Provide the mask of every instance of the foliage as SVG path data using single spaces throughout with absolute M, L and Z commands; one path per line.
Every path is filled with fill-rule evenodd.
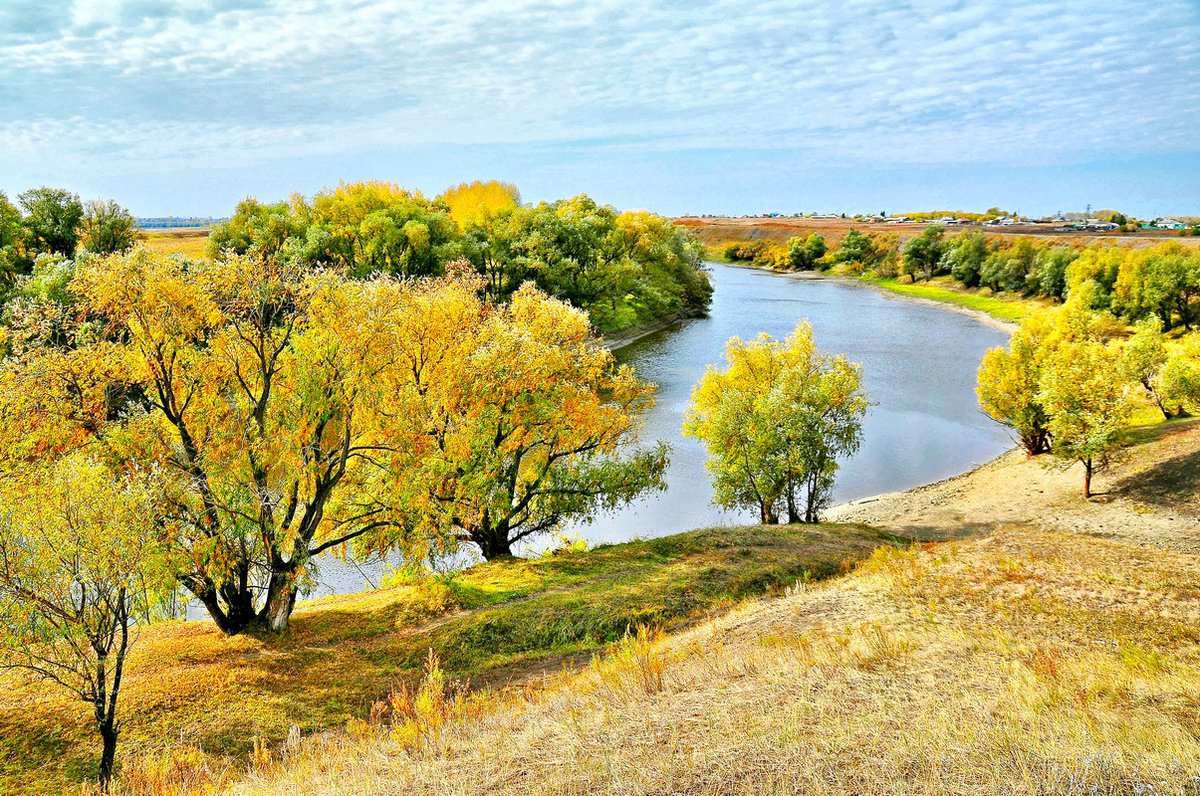
M 875 264 L 883 257 L 885 252 L 880 249 L 874 237 L 851 228 L 844 237 L 838 250 L 834 252 L 832 258 L 835 263 L 852 264 L 858 264 L 869 267 Z
M 662 445 L 621 458 L 620 450 L 636 441 L 640 415 L 652 402 L 652 387 L 638 380 L 629 366 L 616 367 L 611 353 L 591 335 L 586 315 L 526 285 L 506 305 L 489 305 L 478 296 L 483 278 L 466 275 L 407 286 L 407 299 L 418 311 L 410 313 L 412 326 L 400 326 L 376 343 L 386 346 L 390 366 L 375 376 L 385 394 L 406 395 L 406 422 L 427 430 L 401 465 L 405 475 L 396 485 L 407 531 L 419 539 L 461 540 L 477 545 L 486 559 L 511 554 L 513 543 L 558 529 L 564 522 L 624 503 L 650 489 L 661 488 L 667 450 Z M 370 546 L 378 537 L 368 534 L 362 542 Z M 391 537 L 384 527 L 383 544 Z
M 80 226 L 81 240 L 84 248 L 91 253 L 103 255 L 127 251 L 135 245 L 138 229 L 136 221 L 130 212 L 112 200 L 89 200 L 84 206 L 84 211 Z
M 857 451 L 861 438 L 861 422 L 869 403 L 862 391 L 860 369 L 843 358 L 824 355 L 816 351 L 810 326 L 804 322 L 783 343 L 763 335 L 749 343 L 733 337 L 726 346 L 727 370 L 709 369 L 694 389 L 683 432 L 706 443 L 717 502 L 724 507 L 756 507 L 764 524 L 778 522 L 777 502 L 785 499 L 789 522 L 816 522 L 821 509 L 826 505 L 837 468 L 837 458 Z
M 447 206 L 451 217 L 463 231 L 475 227 L 484 226 L 489 220 L 501 212 L 510 210 L 521 204 L 520 193 L 515 185 L 492 180 L 487 182 L 477 181 L 470 183 L 461 183 L 448 189 L 439 196 L 439 200 Z
M 227 634 L 255 626 L 283 630 L 316 555 L 357 540 L 374 551 L 400 546 L 418 556 L 463 539 L 480 545 L 488 556 L 508 553 L 511 542 L 617 503 L 659 484 L 666 451 L 656 449 L 621 458 L 652 392 L 592 337 L 586 316 L 528 286 L 501 308 L 480 299 L 481 277 L 460 270 L 442 279 L 402 282 L 383 277 L 367 281 L 231 254 L 208 264 L 139 252 L 80 263 L 71 288 L 80 300 L 71 317 L 84 318 L 54 338 L 28 335 L 3 372 L 3 458 L 8 471 L 96 444 L 125 466 L 157 467 L 165 480 L 165 514 L 186 567 L 179 579 Z
M 922 233 L 908 242 L 904 249 L 904 272 L 915 281 L 919 274 L 928 280 L 939 272 L 944 249 L 944 227 L 932 225 L 925 228 Z
M 1012 335 L 1008 351 L 1001 347 L 990 349 L 984 356 L 979 369 L 977 392 L 982 410 L 999 423 L 1013 429 L 1026 453 L 1031 456 L 1047 451 L 1049 446 L 1048 416 L 1038 393 L 1048 338 L 1052 332 L 1051 320 L 1045 313 L 1030 315 Z
M 98 771 L 102 787 L 112 775 L 120 723 L 116 715 L 126 656 L 167 580 L 151 480 L 135 472 L 120 477 L 100 463 L 84 455 L 75 455 L 0 484 L 0 668 L 18 668 L 70 691 L 90 707 L 95 728 L 104 743 Z
M 27 236 L 27 250 L 63 255 L 68 258 L 73 257 L 79 241 L 79 227 L 84 215 L 84 210 L 78 196 L 66 190 L 40 187 L 21 192 L 18 199 L 26 214 L 23 221 Z
M 1094 472 L 1106 463 L 1108 454 L 1116 447 L 1131 410 L 1128 382 L 1118 378 L 1121 351 L 1114 346 L 1089 339 L 1063 341 L 1052 350 L 1045 363 L 1037 395 L 1047 414 L 1052 452 L 1059 458 L 1083 463 L 1085 471 L 1083 497 L 1091 497 L 1091 479 Z
M 311 202 L 297 195 L 288 203 L 263 205 L 251 198 L 241 203 L 230 221 L 214 229 L 208 249 L 218 259 L 229 254 L 278 259 L 305 269 L 336 268 L 363 279 L 379 273 L 400 276 L 434 276 L 442 274 L 447 264 L 463 257 L 486 278 L 489 297 L 506 302 L 526 281 L 534 281 L 544 291 L 589 312 L 594 325 L 603 332 L 614 332 L 674 314 L 703 314 L 711 297 L 711 286 L 700 268 L 700 246 L 681 228 L 656 215 L 642 212 L 619 213 L 584 196 L 531 206 L 520 205 L 514 187 L 495 182 L 458 185 L 433 202 L 390 183 L 350 183 L 317 194 Z
M 792 270 L 811 270 L 818 267 L 827 252 L 827 247 L 824 237 L 814 233 L 804 238 L 798 236 L 790 238 L 787 243 L 786 264 Z

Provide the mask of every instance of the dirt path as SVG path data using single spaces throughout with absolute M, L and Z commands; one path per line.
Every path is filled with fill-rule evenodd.
M 1062 530 L 1200 553 L 1200 419 L 1168 423 L 1135 432 L 1135 443 L 1093 483 L 1097 494 L 1089 501 L 1081 497 L 1082 472 L 1079 464 L 1062 471 L 1046 457 L 1031 459 L 1014 450 L 967 474 L 900 493 L 891 493 L 834 507 L 828 514 L 828 520 L 866 523 L 902 535 L 926 539 L 954 538 L 993 530 L 1004 524 L 1021 523 L 1048 530 Z

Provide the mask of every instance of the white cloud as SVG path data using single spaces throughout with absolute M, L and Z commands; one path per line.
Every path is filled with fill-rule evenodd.
M 248 0 L 239 3 L 82 0 L 57 8 L 58 26 L 16 24 L 47 5 L 11 3 L 0 20 L 0 151 L 88 166 L 115 158 L 147 166 L 184 157 L 197 166 L 256 156 L 291 157 L 446 144 L 563 144 L 650 151 L 708 148 L 800 150 L 825 159 L 873 159 L 896 163 L 1058 161 L 1117 153 L 1196 153 L 1200 120 L 1200 20 L 1193 4 L 1177 0 L 1137 8 L 1091 0 L 841 2 L 766 0 L 623 2 L 612 0 L 402 0 L 397 2 Z

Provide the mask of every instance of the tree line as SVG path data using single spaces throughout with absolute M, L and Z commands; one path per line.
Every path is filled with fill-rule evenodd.
M 30 273 L 39 255 L 49 255 L 72 259 L 80 249 L 91 253 L 103 255 L 127 250 L 134 245 L 138 231 L 136 221 L 128 211 L 112 200 L 81 200 L 78 195 L 66 190 L 42 186 L 21 192 L 15 204 L 0 190 L 0 289 L 8 287 L 18 276 Z
M 1178 326 L 1190 331 L 1200 312 L 1200 249 L 1172 241 L 1138 249 L 1102 243 L 1082 247 L 1058 242 L 1042 242 L 1025 236 L 1012 239 L 990 237 L 979 231 L 947 235 L 945 229 L 934 224 L 904 243 L 893 234 L 849 230 L 837 248 L 830 248 L 821 236 L 793 237 L 784 244 L 767 241 L 731 244 L 723 251 L 727 259 L 783 270 L 824 270 L 837 267 L 848 273 L 867 273 L 886 278 L 906 276 L 914 282 L 948 276 L 964 287 L 1061 300 L 1076 286 L 1092 283 L 1091 309 L 1110 312 L 1126 321 L 1135 322 L 1154 316 L 1166 332 Z
M 432 199 L 387 182 L 343 184 L 308 198 L 297 195 L 285 202 L 265 203 L 249 198 L 238 205 L 231 219 L 213 230 L 208 243 L 210 256 L 245 255 L 274 258 L 304 267 L 335 267 L 357 276 L 379 273 L 403 277 L 437 276 L 451 261 L 466 260 L 485 278 L 488 297 L 503 302 L 527 282 L 588 312 L 597 330 L 610 334 L 675 315 L 703 315 L 711 298 L 711 285 L 700 266 L 702 249 L 683 229 L 654 214 L 641 211 L 619 212 L 584 195 L 534 205 L 522 204 L 515 187 L 493 181 L 459 185 Z

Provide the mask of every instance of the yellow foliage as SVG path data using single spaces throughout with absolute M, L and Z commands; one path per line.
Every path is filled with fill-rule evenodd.
M 485 182 L 479 180 L 469 183 L 461 183 L 448 189 L 439 197 L 449 208 L 451 216 L 462 230 L 482 225 L 492 217 L 504 211 L 518 206 L 520 202 L 520 193 L 514 185 L 493 180 Z

